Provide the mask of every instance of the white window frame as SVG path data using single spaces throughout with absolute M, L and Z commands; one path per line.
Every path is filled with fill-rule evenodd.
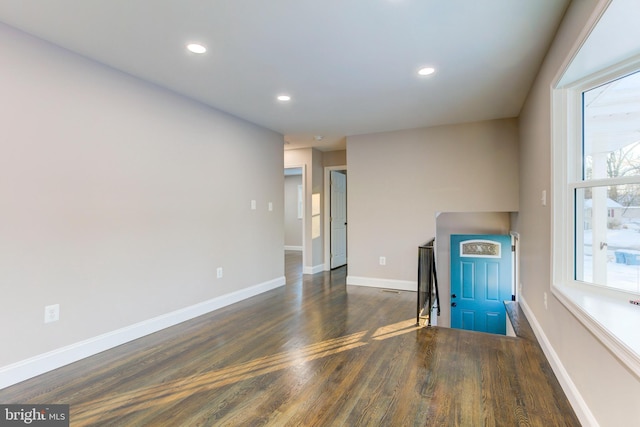
M 552 181 L 553 185 L 552 258 L 552 292 L 569 311 L 638 376 L 640 376 L 640 336 L 637 332 L 637 327 L 640 323 L 640 308 L 629 303 L 630 299 L 640 299 L 636 294 L 574 280 L 575 253 L 574 248 L 575 212 L 574 189 L 604 185 L 638 183 L 638 177 L 628 177 L 598 180 L 579 180 L 582 170 L 582 92 L 640 70 L 640 57 L 635 57 L 624 62 L 601 71 L 569 85 L 551 88 L 552 110 Z

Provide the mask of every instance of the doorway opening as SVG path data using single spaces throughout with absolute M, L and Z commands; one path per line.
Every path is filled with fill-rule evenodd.
M 436 215 L 436 260 L 441 300 L 441 315 L 438 319 L 438 326 L 451 327 L 452 322 L 451 303 L 459 304 L 459 300 L 452 299 L 451 266 L 451 235 L 456 234 L 479 235 L 511 235 L 512 224 L 517 223 L 517 212 L 441 212 Z M 518 298 L 516 286 L 518 270 L 517 247 L 514 254 L 509 247 L 509 251 L 512 257 L 514 270 L 510 282 L 512 293 L 504 298 L 511 301 L 513 294 Z M 515 241 L 513 234 L 511 239 Z M 459 293 L 455 294 L 459 299 Z
M 305 196 L 305 185 L 304 166 L 298 167 L 288 167 L 284 169 L 284 246 L 285 256 L 291 260 L 299 260 L 299 265 L 294 266 L 301 270 L 305 259 L 305 238 L 304 234 L 305 212 L 304 206 Z
M 348 262 L 347 229 L 348 224 L 347 217 L 347 168 L 344 164 L 343 166 L 337 166 L 325 167 L 325 205 L 324 226 L 325 270 L 329 270 L 345 266 Z

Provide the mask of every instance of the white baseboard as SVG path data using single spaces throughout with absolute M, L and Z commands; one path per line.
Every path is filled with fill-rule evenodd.
M 408 291 L 417 291 L 417 282 L 413 281 L 409 281 L 389 279 L 371 278 L 367 277 L 347 276 L 346 283 L 349 285 L 363 286 L 380 288 L 401 290 Z
M 295 251 L 303 251 L 303 247 L 301 246 L 291 246 L 285 245 L 284 248 L 284 250 Z
M 519 304 L 523 310 L 537 338 L 539 343 L 551 366 L 560 384 L 582 425 L 585 426 L 598 427 L 599 425 L 596 419 L 573 382 L 554 349 L 544 333 L 540 324 L 527 304 L 525 299 L 520 295 L 519 300 Z
M 0 389 L 10 386 L 25 380 L 131 341 L 210 312 L 276 288 L 285 285 L 285 276 L 224 295 L 181 309 L 168 313 L 110 332 L 38 355 L 0 368 Z
M 303 274 L 315 274 L 324 271 L 324 264 L 319 264 L 321 265 L 318 265 L 311 267 L 304 266 L 303 269 Z

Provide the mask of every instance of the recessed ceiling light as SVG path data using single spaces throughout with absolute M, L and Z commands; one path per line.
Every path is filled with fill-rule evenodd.
M 280 101 L 290 101 L 291 99 L 292 98 L 288 95 L 282 94 L 283 95 L 278 95 L 277 98 Z
M 435 68 L 431 67 L 425 67 L 418 70 L 418 74 L 422 76 L 427 76 L 432 74 L 435 73 Z
M 206 47 L 200 44 L 195 43 L 191 43 L 186 46 L 188 50 L 194 53 L 199 54 L 205 53 L 207 51 Z

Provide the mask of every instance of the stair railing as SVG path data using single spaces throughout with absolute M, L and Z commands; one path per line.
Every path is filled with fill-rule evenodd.
M 418 248 L 418 282 L 417 303 L 416 326 L 420 325 L 422 319 L 425 326 L 432 326 L 432 314 L 435 308 L 438 317 L 440 314 L 440 309 L 435 257 L 435 237 Z

